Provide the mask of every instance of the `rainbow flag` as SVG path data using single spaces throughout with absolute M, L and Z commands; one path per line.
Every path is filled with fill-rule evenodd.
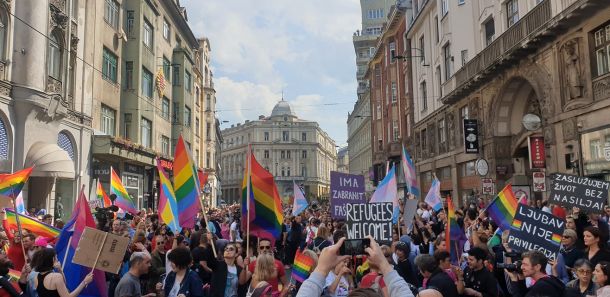
M 19 194 L 27 181 L 34 167 L 30 167 L 19 171 L 12 174 L 4 174 L 0 175 L 0 196 L 3 196 L 12 198 L 16 198 Z
M 135 203 L 130 196 L 122 184 L 120 177 L 116 173 L 111 166 L 110 170 L 111 172 L 111 186 L 110 193 L 116 195 L 115 204 L 119 207 L 135 215 L 138 211 Z
M 9 269 L 9 274 L 8 272 L 9 280 L 11 281 L 15 281 L 15 282 L 19 280 L 21 276 L 21 271 L 20 271 L 13 269 Z
M 246 231 L 249 226 L 250 234 L 273 241 L 280 236 L 283 219 L 282 205 L 278 191 L 272 175 L 259 164 L 249 148 L 248 151 L 242 188 L 242 223 Z M 248 222 L 248 210 L 250 213 Z
M 509 184 L 502 190 L 498 194 L 487 207 L 486 210 L 490 217 L 498 226 L 502 230 L 507 230 L 510 228 L 518 207 L 518 203 L 513 193 L 511 184 Z
M 553 234 L 552 237 L 552 241 L 557 244 L 560 244 L 561 242 L 562 236 L 558 234 Z
M 200 198 L 199 181 L 197 171 L 190 152 L 181 135 L 176 145 L 175 152 L 173 169 L 174 179 L 174 186 L 175 194 L 178 206 L 179 220 L 180 226 L 184 228 L 194 228 L 196 217 L 201 208 Z
M 391 168 L 387 173 L 383 180 L 379 183 L 369 202 L 370 203 L 380 203 L 393 202 L 393 224 L 398 223 L 398 219 L 400 214 L 400 208 L 398 198 L 397 187 L 397 183 L 394 164 Z
M 75 290 L 87 274 L 91 272 L 91 268 L 72 263 L 72 259 L 85 228 L 86 227 L 96 228 L 95 221 L 91 213 L 90 208 L 84 193 L 84 184 L 81 189 L 79 197 L 75 205 L 70 219 L 61 231 L 56 247 L 57 255 L 58 260 L 62 263 L 63 271 L 66 276 L 66 285 L 69 291 Z M 103 297 L 108 296 L 105 273 L 99 270 L 93 270 L 93 281 L 77 296 L 82 297 Z
M 100 182 L 98 180 L 96 192 L 97 199 L 101 201 L 103 206 L 102 207 L 106 208 L 112 206 L 112 202 L 108 196 L 105 192 Z
M 306 255 L 302 254 L 300 250 L 297 250 L 293 264 L 292 269 L 292 273 L 291 277 L 298 282 L 304 282 L 308 278 L 312 271 L 314 264 L 314 260 Z
M 405 149 L 403 144 L 402 149 L 402 168 L 407 188 L 410 194 L 414 195 L 417 200 L 420 195 L 420 191 L 419 187 L 417 183 L 417 177 L 414 163 L 411 157 Z
M 452 202 L 451 197 L 446 197 L 447 203 L 447 223 L 446 227 L 445 236 L 446 245 L 449 250 L 451 257 L 451 261 L 455 264 L 459 262 L 459 258 L 462 252 L 464 244 L 467 240 L 464 232 L 457 222 L 455 214 L 455 209 Z
M 175 194 L 173 188 L 172 184 L 170 183 L 169 179 L 157 160 L 157 167 L 159 175 L 160 181 L 160 193 L 159 198 L 158 213 L 161 220 L 169 226 L 172 231 L 177 235 L 180 231 L 180 227 L 179 222 L 178 207 Z
M 512 227 L 516 228 L 514 229 L 520 230 L 522 226 L 522 221 L 518 220 L 519 219 L 514 219 L 512 223 Z
M 48 225 L 32 217 L 23 214 L 19 214 L 19 218 L 22 229 L 25 229 L 39 236 L 50 238 L 55 238 L 60 234 L 60 230 L 50 225 Z M 6 209 L 6 220 L 11 229 L 17 230 L 16 213 L 11 209 Z

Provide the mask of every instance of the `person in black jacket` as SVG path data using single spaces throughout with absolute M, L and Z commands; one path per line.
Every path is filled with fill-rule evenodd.
M 247 274 L 244 269 L 235 263 L 237 256 L 237 248 L 234 243 L 230 243 L 225 246 L 223 256 L 224 260 L 219 260 L 215 258 L 209 263 L 214 272 L 211 279 L 210 294 L 211 297 L 233 297 L 238 296 L 238 286 L 247 283 Z
M 438 291 L 445 297 L 458 297 L 459 295 L 455 284 L 449 275 L 440 269 L 437 261 L 433 256 L 426 254 L 421 254 L 415 259 L 415 263 L 423 276 L 425 277 L 423 289 L 433 289 Z
M 511 287 L 512 297 L 526 297 L 549 296 L 563 296 L 565 289 L 563 282 L 556 277 L 546 274 L 545 269 L 548 262 L 546 256 L 539 251 L 530 251 L 522 254 L 521 273 L 513 272 L 506 270 L 511 280 Z M 526 288 L 524 277 L 531 277 L 535 283 L 531 287 Z
M 419 283 L 409 260 L 410 250 L 411 252 L 410 246 L 404 242 L 398 241 L 395 245 L 395 251 L 397 258 L 397 262 L 394 266 L 394 268 L 398 273 L 406 282 L 416 286 L 420 284 Z
M 464 295 L 480 297 L 497 297 L 499 293 L 498 290 L 498 282 L 494 275 L 485 266 L 484 261 L 488 259 L 488 255 L 486 251 L 479 247 L 473 247 L 468 252 L 468 266 L 464 271 Z

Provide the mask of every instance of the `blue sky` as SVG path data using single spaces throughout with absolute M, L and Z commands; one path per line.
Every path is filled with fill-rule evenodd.
M 347 145 L 347 113 L 351 111 L 356 100 L 355 56 L 352 41 L 352 33 L 361 27 L 359 0 L 313 0 L 299 1 L 277 0 L 184 0 L 180 3 L 187 8 L 189 23 L 197 37 L 205 36 L 210 39 L 212 51 L 212 67 L 217 95 L 218 119 L 229 121 L 229 124 L 257 119 L 259 115 L 269 115 L 273 107 L 282 96 L 291 103 L 295 112 L 300 118 L 317 121 L 324 130 L 340 145 Z

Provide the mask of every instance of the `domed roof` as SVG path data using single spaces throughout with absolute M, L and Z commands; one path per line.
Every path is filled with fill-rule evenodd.
M 275 106 L 272 111 L 271 116 L 271 117 L 282 116 L 296 116 L 294 112 L 292 110 L 289 103 L 287 101 L 281 100 Z

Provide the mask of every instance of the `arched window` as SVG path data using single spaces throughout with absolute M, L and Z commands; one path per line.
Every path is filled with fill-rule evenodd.
M 48 51 L 48 75 L 52 77 L 57 80 L 61 80 L 62 59 L 62 55 L 63 49 L 56 34 L 51 34 L 49 38 Z
M 0 12 L 0 60 L 5 60 L 6 58 L 5 56 L 7 44 L 8 26 L 8 17 L 6 11 L 6 9 L 2 9 Z
M 69 135 L 65 132 L 60 132 L 58 135 L 58 143 L 57 143 L 59 147 L 66 151 L 71 159 L 74 160 L 74 147 L 71 139 Z
M 5 125 L 4 121 L 0 119 L 0 160 L 8 160 L 9 158 L 9 138 Z

